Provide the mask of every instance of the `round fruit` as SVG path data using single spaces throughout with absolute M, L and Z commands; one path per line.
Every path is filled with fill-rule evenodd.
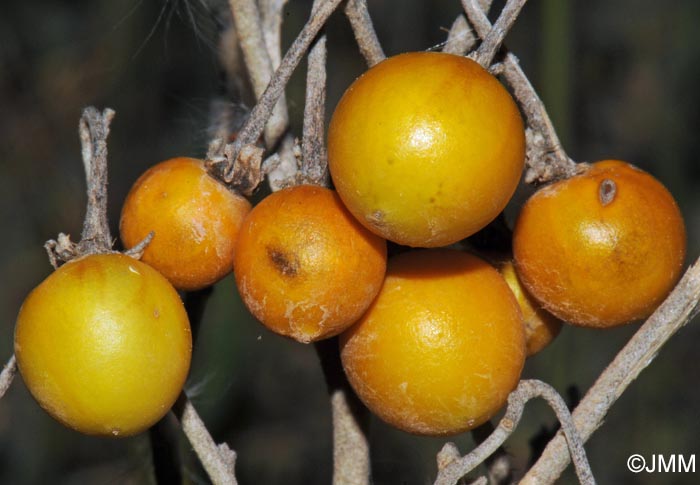
M 356 321 L 368 307 L 380 289 L 386 269 L 386 242 L 363 227 L 349 214 L 334 191 L 316 186 L 302 185 L 284 189 L 267 197 L 254 208 L 244 222 L 235 251 L 234 264 L 236 281 L 240 295 L 251 313 L 272 331 L 291 337 L 301 342 L 309 342 L 336 335 Z
M 543 309 L 539 303 L 534 300 L 520 282 L 516 273 L 514 265 L 511 261 L 507 261 L 499 266 L 499 270 L 519 303 L 525 325 L 526 345 L 527 357 L 531 356 L 539 352 L 547 346 L 559 333 L 562 327 L 562 323 L 550 313 Z
M 410 246 L 431 247 L 447 245 L 469 236 L 485 226 L 503 210 L 517 186 L 523 169 L 525 144 L 523 124 L 516 104 L 501 83 L 477 63 L 465 57 L 433 52 L 401 54 L 381 62 L 366 72 L 349 87 L 335 109 L 328 132 L 328 154 L 330 171 L 337 191 L 350 211 L 369 229 L 391 241 Z
M 189 369 L 191 350 L 191 335 L 187 315 L 176 291 L 168 281 L 153 268 L 130 257 L 115 253 L 88 256 L 65 264 L 48 277 L 28 295 L 19 312 L 15 332 L 15 351 L 21 375 L 33 396 L 48 413 L 66 426 L 90 435 L 125 436 L 136 434 L 148 428 L 166 414 L 180 393 Z
M 207 287 L 231 272 L 234 246 L 242 221 L 251 208 L 250 203 L 243 197 L 231 191 L 208 174 L 201 160 L 189 158 L 174 158 L 158 164 L 146 171 L 136 182 L 130 191 L 123 206 L 120 225 L 121 239 L 126 247 L 132 247 L 144 239 L 153 230 L 155 236 L 143 253 L 142 260 L 156 268 L 178 289 L 190 291 Z
M 577 325 L 593 327 L 609 327 L 648 317 L 668 294 L 678 279 L 684 262 L 686 244 L 685 229 L 681 213 L 671 194 L 655 178 L 625 162 L 608 160 L 595 163 L 582 174 L 553 184 L 538 191 L 524 205 L 515 226 L 513 243 L 516 266 L 520 279 L 532 295 L 548 310 L 563 320 Z
M 384 285 L 376 300 L 358 323 L 340 336 L 341 359 L 349 381 L 359 397 L 371 411 L 390 424 L 411 433 L 431 435 L 455 434 L 475 428 L 489 419 L 504 405 L 510 392 L 516 387 L 525 360 L 525 338 L 522 317 L 516 300 L 505 281 L 495 268 L 473 255 L 453 250 L 406 252 L 390 260 Z

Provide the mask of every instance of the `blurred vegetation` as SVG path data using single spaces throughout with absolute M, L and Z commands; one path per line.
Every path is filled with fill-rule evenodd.
M 0 245 L 0 361 L 11 355 L 14 320 L 25 294 L 51 271 L 42 244 L 60 232 L 79 234 L 85 203 L 77 124 L 83 106 L 113 107 L 117 113 L 110 138 L 110 219 L 116 236 L 120 205 L 134 179 L 151 164 L 178 155 L 203 156 L 212 100 L 222 95 L 216 48 L 220 14 L 226 7 L 211 0 L 31 1 L 5 2 L 0 7 L 0 225 L 4 228 Z M 526 8 L 507 41 L 549 107 L 569 154 L 579 162 L 620 157 L 653 173 L 676 195 L 687 222 L 690 260 L 700 253 L 700 165 L 697 161 L 700 120 L 700 45 L 696 19 L 700 18 L 700 1 L 682 0 L 667 3 L 649 0 L 533 0 Z M 271 334 L 246 314 L 230 277 L 217 285 L 206 307 L 187 390 L 217 440 L 225 440 L 239 453 L 238 474 L 241 483 L 326 484 L 331 478 L 331 428 L 325 386 L 314 349 Z M 668 476 L 629 473 L 624 463 L 631 453 L 697 454 L 700 429 L 700 372 L 695 351 L 700 332 L 695 321 L 679 332 L 619 401 L 586 447 L 599 483 L 670 483 Z M 81 436 L 56 424 L 34 403 L 18 377 L 0 405 L 0 484 L 151 483 L 152 477 L 148 435 L 115 441 Z M 582 394 L 638 326 L 634 325 L 606 332 L 566 328 L 552 346 L 528 362 L 524 375 L 549 382 L 565 395 Z M 458 1 L 407 0 L 402 2 L 370 1 L 370 9 L 387 54 L 438 47 L 461 7 Z M 445 440 L 412 437 L 374 420 L 371 436 L 375 484 L 430 484 L 435 472 L 434 456 Z M 329 113 L 347 84 L 364 69 L 346 21 L 337 14 L 329 24 Z M 508 446 L 521 470 L 528 465 L 532 437 L 553 427 L 555 419 L 542 403 L 532 403 Z M 307 17 L 311 1 L 292 0 L 287 9 L 284 39 L 289 44 Z M 299 70 L 287 90 L 296 129 L 303 109 L 303 72 Z M 187 483 L 208 483 L 185 442 L 181 445 Z M 672 483 L 697 483 L 697 476 L 675 474 Z M 464 452 L 473 444 L 467 434 L 456 439 Z M 570 471 L 561 483 L 574 482 Z M 250 98 L 237 101 L 250 107 Z

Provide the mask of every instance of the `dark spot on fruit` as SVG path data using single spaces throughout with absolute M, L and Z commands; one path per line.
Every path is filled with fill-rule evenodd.
M 599 199 L 602 205 L 605 206 L 611 203 L 614 199 L 616 195 L 617 189 L 616 183 L 610 179 L 604 179 L 599 186 Z
M 276 249 L 267 247 L 267 252 L 268 256 L 279 273 L 285 276 L 292 277 L 297 276 L 299 269 L 299 263 L 295 258 L 291 257 L 283 252 Z

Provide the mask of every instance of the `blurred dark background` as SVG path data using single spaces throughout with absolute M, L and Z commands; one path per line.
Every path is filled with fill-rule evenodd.
M 226 12 L 226 3 L 217 0 L 27 1 L 1 3 L 0 19 L 0 225 L 0 362 L 10 358 L 15 316 L 26 294 L 51 271 L 42 244 L 62 231 L 79 236 L 85 201 L 77 124 L 83 106 L 112 107 L 117 113 L 110 138 L 110 219 L 116 236 L 120 206 L 134 179 L 150 165 L 174 156 L 204 156 L 211 102 L 222 95 L 216 48 L 221 12 Z M 687 220 L 690 262 L 700 254 L 700 165 L 697 161 L 700 120 L 700 44 L 699 39 L 700 3 L 695 0 L 656 1 L 650 0 L 534 0 L 528 4 L 507 41 L 545 101 L 569 154 L 579 162 L 619 157 L 655 174 L 675 195 Z M 297 344 L 269 333 L 243 310 L 230 276 L 216 285 L 204 313 L 187 390 L 216 440 L 228 442 L 239 454 L 238 475 L 241 484 L 325 484 L 331 481 L 331 428 L 325 385 L 313 347 Z M 699 484 L 698 474 L 630 474 L 625 466 L 628 455 L 682 454 L 688 457 L 700 452 L 700 367 L 697 360 L 698 322 L 692 322 L 675 336 L 610 411 L 605 424 L 586 445 L 598 483 Z M 0 403 L 0 484 L 153 483 L 149 434 L 121 440 L 84 437 L 57 424 L 34 403 L 19 377 Z M 567 396 L 583 394 L 639 325 L 604 332 L 566 328 L 552 346 L 528 361 L 524 376 L 545 380 Z M 438 47 L 461 8 L 458 0 L 368 1 L 386 54 Z M 374 484 L 428 484 L 435 478 L 435 455 L 445 440 L 413 437 L 374 421 L 371 434 Z M 329 113 L 344 89 L 364 68 L 345 18 L 336 13 L 329 25 Z M 553 427 L 555 418 L 542 402 L 533 402 L 507 447 L 521 471 L 529 464 L 533 437 Z M 311 1 L 292 0 L 286 10 L 285 45 L 289 44 L 309 14 Z M 303 68 L 286 90 L 297 135 L 303 104 Z M 186 483 L 209 483 L 184 440 L 180 445 Z M 474 446 L 471 436 L 455 438 L 463 452 Z M 569 470 L 560 483 L 574 483 Z M 250 99 L 236 100 L 250 107 Z

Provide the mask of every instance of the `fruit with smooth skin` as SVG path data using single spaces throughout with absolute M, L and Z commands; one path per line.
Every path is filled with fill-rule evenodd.
M 179 295 L 169 282 L 153 268 L 130 257 L 114 253 L 87 256 L 67 263 L 60 267 L 31 292 L 22 305 L 16 323 L 14 347 L 20 372 L 31 394 L 48 413 L 66 426 L 89 435 L 129 436 L 147 429 L 167 413 L 181 391 L 189 369 L 192 343 L 189 322 Z
M 513 194 L 523 170 L 525 147 L 523 123 L 516 104 L 501 83 L 477 63 L 465 57 L 435 52 L 415 52 L 391 57 L 368 70 L 349 87 L 336 107 L 328 130 L 328 163 L 335 188 L 350 211 L 366 227 L 385 238 L 400 244 L 417 247 L 431 247 L 448 245 L 471 235 L 485 226 L 501 212 Z
M 679 278 L 685 258 L 686 236 L 682 215 L 673 197 L 661 183 L 650 175 L 625 162 L 613 160 L 596 162 L 582 173 L 540 189 L 523 206 L 514 230 L 513 247 L 518 276 L 531 294 L 549 311 L 561 319 L 576 325 L 591 327 L 609 327 L 647 318 L 668 294 Z
M 302 185 L 283 189 L 268 196 L 255 207 L 243 223 L 235 250 L 234 264 L 237 287 L 244 302 L 253 315 L 272 331 L 306 343 L 337 335 L 357 320 L 368 307 L 379 291 L 386 271 L 386 241 L 370 232 L 357 222 L 345 208 L 335 192 L 318 186 Z
M 151 167 L 139 178 L 131 189 L 123 206 L 120 224 L 121 239 L 126 247 L 134 247 L 153 230 L 155 236 L 143 253 L 142 260 L 160 271 L 177 289 L 189 291 L 197 290 L 211 285 L 231 272 L 234 247 L 242 221 L 251 209 L 251 205 L 244 197 L 233 192 L 209 175 L 202 160 L 181 157 L 168 160 Z
M 357 323 L 340 336 L 342 364 L 349 381 L 359 397 L 371 411 L 388 423 L 407 432 L 426 435 L 451 435 L 475 428 L 495 415 L 518 383 L 525 359 L 525 336 L 521 313 L 517 301 L 503 278 L 495 268 L 475 256 L 455 250 L 440 249 L 407 252 L 390 259 L 384 284 L 380 293 L 370 308 Z
M 562 322 L 553 315 L 542 308 L 540 304 L 532 297 L 522 285 L 518 277 L 512 261 L 507 261 L 499 264 L 498 268 L 519 303 L 522 314 L 525 327 L 526 343 L 526 352 L 528 357 L 534 355 L 542 350 L 551 343 L 556 336 L 560 333 L 562 326 Z

